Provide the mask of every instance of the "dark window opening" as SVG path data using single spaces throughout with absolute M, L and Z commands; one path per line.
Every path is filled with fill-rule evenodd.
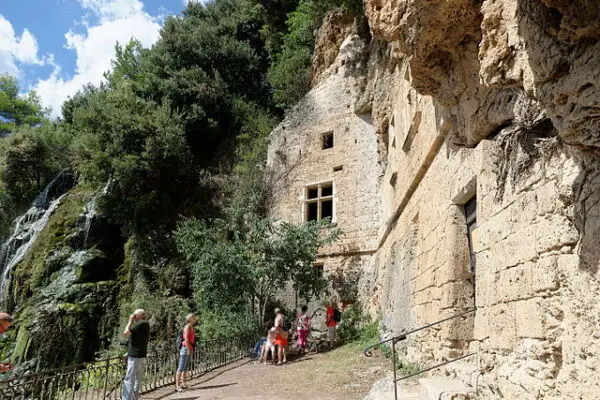
M 470 257 L 470 267 L 472 275 L 473 283 L 475 282 L 476 265 L 476 261 L 475 244 L 477 237 L 477 218 L 476 213 L 477 207 L 476 196 L 475 196 L 467 202 L 464 206 L 464 211 L 466 219 L 468 241 Z
M 315 267 L 318 271 L 318 273 L 322 279 L 323 275 L 324 277 L 324 264 L 318 263 L 319 264 L 314 264 L 314 269 Z
M 409 152 L 412 146 L 412 144 L 418 132 L 421 121 L 422 116 L 422 112 L 418 110 L 415 114 L 413 118 L 413 122 L 407 134 L 402 148 L 405 153 Z
M 394 172 L 390 178 L 390 185 L 394 187 L 395 187 L 397 180 L 397 172 Z
M 307 198 L 310 199 L 316 199 L 319 197 L 318 192 L 318 187 L 314 188 L 312 188 L 308 189 L 307 194 Z
M 322 149 L 329 149 L 334 147 L 334 136 L 333 132 L 328 132 L 322 135 Z
M 340 166 L 333 167 L 333 171 L 336 172 L 342 171 L 343 170 L 343 166 L 342 165 L 338 165 Z
M 329 186 L 323 186 L 322 188 L 321 197 L 333 196 L 333 189 L 331 185 Z
M 306 217 L 307 221 L 317 221 L 318 219 L 318 203 L 314 202 L 316 203 L 308 203 L 307 206 L 307 215 Z
M 321 204 L 321 219 L 325 219 L 327 218 L 331 219 L 333 216 L 333 200 L 324 200 Z

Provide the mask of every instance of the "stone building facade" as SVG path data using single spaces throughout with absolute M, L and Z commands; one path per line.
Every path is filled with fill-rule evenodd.
M 360 67 L 360 56 L 364 43 L 357 37 L 348 37 L 335 65 L 328 77 L 314 88 L 288 115 L 284 121 L 271 133 L 268 157 L 268 167 L 270 172 L 272 200 L 271 213 L 274 218 L 298 224 L 309 221 L 329 218 L 332 227 L 341 229 L 343 234 L 339 241 L 322 250 L 317 266 L 323 268 L 325 274 L 345 273 L 350 269 L 361 270 L 371 263 L 370 259 L 376 249 L 381 207 L 378 189 L 380 170 L 378 163 L 378 142 L 370 120 L 370 115 L 361 115 L 354 112 L 361 88 L 361 77 L 351 70 Z M 292 293 L 288 293 L 287 303 L 294 306 L 296 302 Z
M 599 107 L 600 57 L 595 44 L 580 45 L 577 61 L 569 61 L 568 48 L 555 50 L 572 66 L 554 78 L 552 89 L 539 76 L 537 47 L 513 60 L 512 69 L 521 68 L 522 87 L 513 80 L 504 86 L 500 81 L 511 75 L 491 68 L 489 59 L 498 56 L 490 43 L 492 19 L 498 29 L 507 29 L 509 41 L 547 40 L 528 19 L 545 18 L 543 6 L 514 10 L 507 4 L 487 0 L 480 10 L 471 10 L 473 3 L 432 2 L 427 9 L 411 10 L 418 2 L 395 8 L 386 2 L 366 1 L 372 37 L 347 32 L 337 57 L 321 74 L 316 86 L 271 135 L 268 165 L 274 177 L 272 216 L 293 222 L 307 221 L 308 191 L 316 185 L 333 182 L 333 222 L 346 233 L 342 240 L 321 254 L 328 274 L 354 267 L 360 270 L 359 301 L 372 316 L 380 318 L 385 332 L 397 334 L 474 308 L 476 312 L 412 336 L 402 346 L 408 361 L 426 367 L 467 353 L 475 355 L 444 370 L 477 388 L 480 398 L 535 399 L 600 398 L 600 379 L 595 371 L 600 352 L 600 281 L 600 156 L 597 139 L 600 135 L 600 120 L 590 116 L 588 107 Z M 413 21 L 393 14 L 413 10 L 426 26 L 446 32 L 442 35 L 408 28 Z M 454 41 L 462 47 L 442 60 L 425 56 L 431 48 L 448 49 Z M 460 35 L 444 25 L 454 10 L 466 21 Z M 468 45 L 477 35 L 460 36 L 483 18 L 481 47 Z M 569 93 L 570 113 L 560 104 L 549 104 L 550 93 Z M 511 11 L 517 15 L 524 33 L 510 31 Z M 334 148 L 323 149 L 323 134 L 334 131 Z M 598 95 L 591 101 L 588 90 Z

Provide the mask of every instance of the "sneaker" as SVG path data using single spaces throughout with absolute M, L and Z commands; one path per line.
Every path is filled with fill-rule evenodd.
M 177 387 L 176 390 L 176 392 L 180 393 L 183 392 L 183 388 L 179 387 Z

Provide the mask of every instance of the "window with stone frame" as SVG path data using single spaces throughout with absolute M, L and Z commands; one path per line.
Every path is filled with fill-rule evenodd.
M 334 221 L 333 192 L 333 182 L 327 182 L 314 185 L 312 185 L 305 188 L 305 222 L 314 221 L 319 221 L 328 219 L 330 221 Z
M 333 148 L 334 146 L 334 135 L 333 131 L 325 132 L 322 136 L 322 148 L 323 150 Z
M 320 276 L 322 279 L 324 276 L 324 264 L 322 263 L 315 263 L 314 262 L 313 267 L 317 269 Z

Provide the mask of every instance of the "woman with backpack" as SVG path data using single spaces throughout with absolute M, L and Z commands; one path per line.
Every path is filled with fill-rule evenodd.
M 197 323 L 197 319 L 196 315 L 192 313 L 187 315 L 186 320 L 186 324 L 180 333 L 178 338 L 179 356 L 179 361 L 175 379 L 176 392 L 181 392 L 186 389 L 185 382 L 189 369 L 189 361 L 194 352 L 196 343 L 196 337 L 194 329 L 194 325 Z

